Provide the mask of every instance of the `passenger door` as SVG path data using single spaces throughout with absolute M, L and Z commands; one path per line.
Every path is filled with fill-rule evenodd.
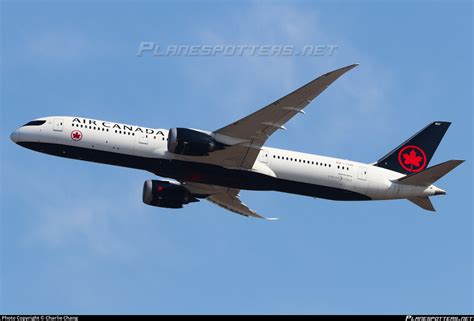
M 364 194 L 367 192 L 368 186 L 368 168 L 363 166 L 359 166 L 358 169 L 358 178 L 357 182 L 355 182 L 359 187 L 360 189 L 357 191 L 360 193 Z
M 62 132 L 63 130 L 63 119 L 61 118 L 55 118 L 54 120 L 53 127 L 53 131 L 57 131 Z
M 359 167 L 358 170 L 358 179 L 364 181 L 368 180 L 367 179 L 367 168 L 365 167 Z
M 269 152 L 265 150 L 261 150 L 260 154 L 259 155 L 259 161 L 263 163 L 268 163 L 268 156 Z
M 139 136 L 139 143 L 142 144 L 148 144 L 148 134 L 142 133 L 140 133 Z

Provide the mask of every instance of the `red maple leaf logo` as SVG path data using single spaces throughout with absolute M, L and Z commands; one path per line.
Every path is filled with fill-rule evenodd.
M 77 131 L 73 131 L 71 134 L 71 138 L 75 141 L 77 141 L 81 140 L 82 136 L 82 133 L 81 132 L 76 130 Z
M 401 149 L 398 155 L 398 161 L 402 168 L 409 172 L 418 172 L 424 169 L 427 163 L 426 160 L 426 155 L 424 151 L 420 147 L 413 145 L 409 145 Z
M 420 167 L 420 163 L 423 159 L 423 157 L 417 155 L 417 154 L 414 149 L 410 149 L 412 150 L 407 154 L 405 153 L 402 155 L 404 159 L 404 164 L 407 165 L 412 165 L 416 167 Z

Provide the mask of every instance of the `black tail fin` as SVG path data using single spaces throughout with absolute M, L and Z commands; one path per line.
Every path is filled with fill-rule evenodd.
M 419 172 L 427 167 L 440 142 L 451 123 L 447 122 L 438 121 L 430 124 L 414 135 L 402 144 L 377 161 L 378 162 L 374 165 L 402 173 L 407 174 Z

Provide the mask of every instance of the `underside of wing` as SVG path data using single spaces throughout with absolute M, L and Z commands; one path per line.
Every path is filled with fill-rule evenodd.
M 346 72 L 357 66 L 357 63 L 325 74 L 287 95 L 250 115 L 239 120 L 212 133 L 219 141 L 226 142 L 231 142 L 232 147 L 228 148 L 229 154 L 233 154 L 229 165 L 244 168 L 251 168 L 255 161 L 261 148 L 270 135 L 279 129 L 285 129 L 284 124 L 294 116 L 299 113 L 304 113 L 302 109 L 306 106 L 331 84 Z M 232 141 L 240 142 L 232 145 Z
M 206 199 L 215 204 L 221 207 L 238 214 L 249 217 L 249 216 L 259 218 L 270 220 L 276 220 L 276 218 L 267 218 L 263 216 L 258 214 L 241 201 L 238 194 L 240 190 L 235 189 L 211 185 L 202 184 L 194 183 L 188 183 L 186 182 L 182 184 L 193 194 L 206 195 Z
M 238 194 L 222 193 L 218 193 L 220 194 L 215 194 L 208 197 L 207 198 L 210 202 L 214 203 L 228 210 L 241 215 L 248 216 L 270 220 L 276 220 L 276 218 L 267 218 L 258 214 L 254 211 L 249 208 L 246 204 L 242 203 L 240 199 Z

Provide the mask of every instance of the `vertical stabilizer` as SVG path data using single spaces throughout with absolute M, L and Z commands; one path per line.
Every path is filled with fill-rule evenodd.
M 420 172 L 427 167 L 439 144 L 445 134 L 451 123 L 449 122 L 438 121 L 430 124 L 414 135 L 389 153 L 377 161 L 376 166 L 402 173 L 407 174 Z

